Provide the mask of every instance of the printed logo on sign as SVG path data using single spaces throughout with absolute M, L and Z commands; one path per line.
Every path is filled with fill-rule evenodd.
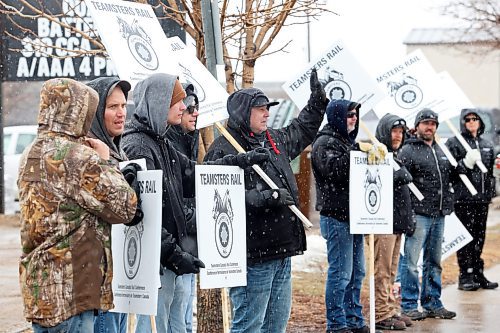
M 394 97 L 396 104 L 402 108 L 407 109 L 412 109 L 418 106 L 422 102 L 423 96 L 422 90 L 417 86 L 417 80 L 410 75 L 402 74 L 400 81 L 391 81 L 387 82 L 387 87 L 389 91 L 390 96 Z
M 381 180 L 379 174 L 379 170 L 377 169 L 373 173 L 367 168 L 365 176 L 366 176 L 364 185 L 365 189 L 365 204 L 367 211 L 371 214 L 376 214 L 380 207 L 381 201 L 381 194 L 380 190 L 381 186 Z
M 119 17 L 117 18 L 120 28 L 120 32 L 127 41 L 130 52 L 139 64 L 145 68 L 152 71 L 156 70 L 158 68 L 159 64 L 158 58 L 151 44 L 151 39 L 135 19 L 130 25 L 125 21 Z
M 123 259 L 125 273 L 128 279 L 133 279 L 136 275 L 140 266 L 141 258 L 141 239 L 143 231 L 143 225 L 141 221 L 138 225 L 126 228 L 125 231 L 126 236 L 125 237 L 124 250 L 125 248 Z
M 351 99 L 352 95 L 352 91 L 350 87 L 344 80 L 344 76 L 343 74 L 328 66 L 323 74 L 323 79 L 319 81 L 321 81 L 324 88 L 326 94 L 331 100 L 336 99 Z
M 196 94 L 200 103 L 204 101 L 206 97 L 206 96 L 205 92 L 203 88 L 194 78 L 190 70 L 186 67 L 179 63 L 179 65 L 182 69 L 184 75 L 187 81 L 187 83 L 189 83 L 193 85 L 195 90 L 195 94 Z
M 232 223 L 234 216 L 231 200 L 229 194 L 229 190 L 226 190 L 223 200 L 216 189 L 215 191 L 214 196 L 214 205 L 212 210 L 213 218 L 215 222 L 215 239 L 218 252 L 223 258 L 227 258 L 231 253 L 233 242 L 233 232 Z

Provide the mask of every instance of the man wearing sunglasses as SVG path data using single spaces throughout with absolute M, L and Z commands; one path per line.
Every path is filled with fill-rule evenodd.
M 454 181 L 455 197 L 455 212 L 457 216 L 472 236 L 473 240 L 456 252 L 460 271 L 458 290 L 473 291 L 480 288 L 487 289 L 494 289 L 498 287 L 498 283 L 489 281 L 483 274 L 484 262 L 481 257 L 486 235 L 486 225 L 488 214 L 489 204 L 495 193 L 493 170 L 495 156 L 492 142 L 481 137 L 485 129 L 485 125 L 476 109 L 465 109 L 461 111 L 460 122 L 461 133 L 464 138 L 473 149 L 467 152 L 460 143 L 456 137 L 450 138 L 446 144 L 457 161 L 465 166 L 466 174 L 479 193 L 473 197 L 460 180 Z M 474 164 L 480 159 L 488 170 L 485 174 Z
M 199 130 L 196 129 L 196 123 L 198 115 L 199 102 L 193 84 L 182 84 L 186 94 L 183 102 L 187 108 L 183 111 L 180 124 L 169 127 L 166 136 L 175 148 L 195 162 L 198 158 Z M 186 218 L 186 235 L 182 240 L 182 247 L 193 256 L 198 257 L 196 231 L 196 221 L 195 198 L 184 198 L 184 211 Z M 192 306 L 195 292 L 195 274 L 192 273 L 182 274 L 182 278 L 184 289 L 184 295 L 182 303 L 183 308 L 182 313 L 185 313 L 186 333 L 192 333 L 193 310 Z
M 327 322 L 327 333 L 369 333 L 369 328 L 365 324 L 360 301 L 361 285 L 365 275 L 363 241 L 363 235 L 357 234 L 350 234 L 349 225 L 349 178 L 350 152 L 354 150 L 367 152 L 369 162 L 374 163 L 384 160 L 384 150 L 367 143 L 355 143 L 359 128 L 359 111 L 361 104 L 347 100 L 340 99 L 331 101 L 326 108 L 327 123 L 317 135 L 313 143 L 311 155 L 313 171 L 316 180 L 317 198 L 316 209 L 320 211 L 320 221 L 321 233 L 327 244 L 328 262 L 329 266 L 326 284 L 325 298 Z
M 310 78 L 311 95 L 308 103 L 295 119 L 286 127 L 279 129 L 266 128 L 270 107 L 279 104 L 270 100 L 260 89 L 253 88 L 243 89 L 232 94 L 228 97 L 227 108 L 229 113 L 228 130 L 239 144 L 246 150 L 262 147 L 269 149 L 271 157 L 263 168 L 264 172 L 278 185 L 279 189 L 272 189 L 250 168 L 245 170 L 247 250 L 247 286 L 230 288 L 230 295 L 234 312 L 231 332 L 262 332 L 285 333 L 291 307 L 291 257 L 302 254 L 306 249 L 306 241 L 304 229 L 300 221 L 290 209 L 289 205 L 298 204 L 298 187 L 289 162 L 296 157 L 311 143 L 321 123 L 328 100 L 314 70 Z M 223 136 L 214 141 L 205 158 L 211 160 L 237 151 Z

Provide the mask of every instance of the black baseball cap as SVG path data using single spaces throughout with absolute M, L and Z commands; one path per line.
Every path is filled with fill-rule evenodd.
M 416 117 L 415 120 L 414 127 L 416 128 L 420 122 L 425 121 L 433 121 L 437 124 L 435 125 L 439 127 L 438 114 L 430 109 L 426 108 L 418 112 Z
M 128 96 L 128 92 L 131 90 L 131 85 L 128 81 L 122 80 L 120 80 L 113 84 L 109 89 L 107 95 L 109 97 L 115 87 L 119 86 L 125 95 L 126 96 Z
M 267 106 L 268 109 L 270 106 L 274 106 L 279 104 L 279 102 L 275 101 L 271 102 L 268 98 L 262 91 L 261 93 L 259 93 L 254 97 L 252 98 L 250 107 L 254 107 Z

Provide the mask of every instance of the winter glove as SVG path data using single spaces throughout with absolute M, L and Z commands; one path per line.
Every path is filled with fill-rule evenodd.
M 283 206 L 287 206 L 294 205 L 295 203 L 293 198 L 286 188 L 280 188 L 278 189 L 272 189 L 264 190 L 260 191 L 256 189 L 250 190 L 246 192 L 246 203 L 251 206 L 257 208 L 272 207 Z
M 469 151 L 468 151 L 464 159 L 463 160 L 465 166 L 470 169 L 473 169 L 476 162 L 481 160 L 481 156 L 479 150 L 477 149 L 473 149 Z
M 135 191 L 137 198 L 137 205 L 135 215 L 133 219 L 128 223 L 124 224 L 127 226 L 135 226 L 143 220 L 144 215 L 142 209 L 142 202 L 140 196 L 140 188 L 139 183 L 137 179 L 137 172 L 142 170 L 138 164 L 134 163 L 128 163 L 121 171 L 125 179 L 131 188 Z
M 184 251 L 178 246 L 176 246 L 172 254 L 168 259 L 168 260 L 171 265 L 166 267 L 172 267 L 174 272 L 178 275 L 193 273 L 199 273 L 201 268 L 206 268 L 203 262 L 189 253 Z
M 310 78 L 311 100 L 320 102 L 325 103 L 327 102 L 327 99 L 325 91 L 318 79 L 317 72 L 315 68 L 313 68 L 311 74 Z
M 243 169 L 250 167 L 255 164 L 262 164 L 270 159 L 270 153 L 268 149 L 260 147 L 246 153 L 241 153 L 236 156 L 236 164 Z
M 412 182 L 413 180 L 412 176 L 409 172 L 404 166 L 400 166 L 400 168 L 398 171 L 394 171 L 393 173 L 394 185 L 396 186 L 400 186 L 408 184 Z
M 367 153 L 372 149 L 373 145 L 371 143 L 363 142 L 358 142 L 356 148 L 363 152 Z

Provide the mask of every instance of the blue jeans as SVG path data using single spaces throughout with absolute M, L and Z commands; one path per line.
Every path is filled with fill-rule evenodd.
M 185 313 L 185 319 L 186 333 L 192 333 L 193 311 L 193 301 L 195 290 L 195 274 L 185 274 L 180 276 L 182 280 L 184 292 L 184 298 L 182 302 L 183 307 L 182 312 Z M 168 333 L 177 333 L 170 328 L 169 326 Z
M 118 313 L 98 310 L 98 315 L 94 319 L 94 333 L 126 333 L 127 327 L 127 313 Z
M 247 286 L 230 288 L 229 292 L 233 308 L 233 317 L 231 333 L 252 333 L 256 332 L 265 333 L 284 333 L 290 316 L 291 306 L 291 258 L 284 258 L 251 265 L 247 266 Z
M 420 215 L 416 215 L 416 229 L 413 235 L 405 238 L 403 265 L 401 268 L 401 282 L 402 298 L 401 307 L 404 312 L 418 309 L 419 289 L 419 280 L 417 264 L 421 250 L 423 249 L 423 269 L 422 284 L 420 292 L 420 303 L 422 307 L 427 310 L 436 310 L 443 307 L 441 300 L 441 256 L 444 226 L 444 217 L 429 217 Z
M 345 328 L 357 329 L 365 326 L 360 297 L 362 282 L 365 275 L 363 235 L 356 235 L 350 234 L 348 222 L 343 222 L 330 217 L 320 215 L 320 223 L 321 233 L 327 244 L 327 252 L 329 268 L 326 282 L 325 299 L 327 323 L 327 330 L 339 330 Z
M 161 283 L 161 287 L 158 291 L 158 296 L 157 315 L 155 318 L 157 332 L 162 332 L 166 333 L 170 330 L 177 333 L 184 333 L 186 330 L 184 319 L 184 315 L 182 302 L 184 297 L 184 291 L 182 277 L 177 275 L 172 271 L 166 268 L 161 268 L 163 273 L 160 277 Z M 136 333 L 149 333 L 152 331 L 151 327 L 150 316 L 146 315 L 137 315 L 137 322 Z
M 73 316 L 55 326 L 51 327 L 44 327 L 33 322 L 32 327 L 34 333 L 84 333 L 93 332 L 94 310 L 88 310 Z

